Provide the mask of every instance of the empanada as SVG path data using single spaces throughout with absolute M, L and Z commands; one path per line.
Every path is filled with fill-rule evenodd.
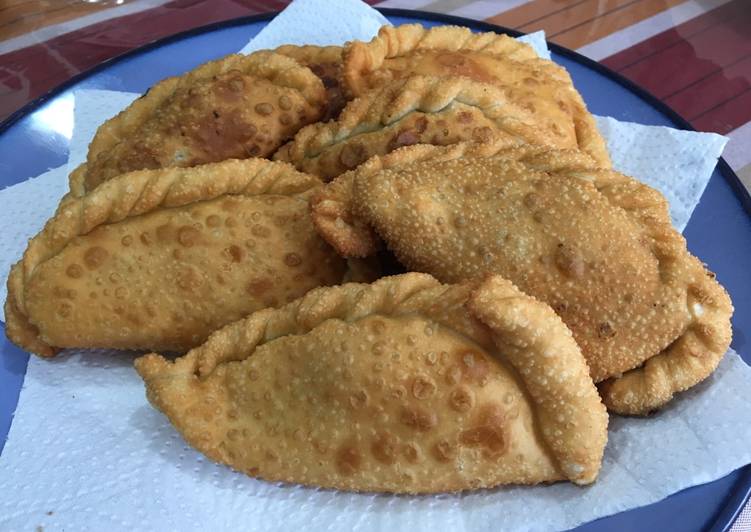
M 63 347 L 100 347 L 130 349 L 186 350 L 202 343 L 211 332 L 260 308 L 285 304 L 317 286 L 340 283 L 347 265 L 316 233 L 309 219 L 308 197 L 322 183 L 313 176 L 297 172 L 291 165 L 259 159 L 232 160 L 195 167 L 137 171 L 108 180 L 81 199 L 70 199 L 29 243 L 22 260 L 11 269 L 6 306 L 6 334 L 18 345 L 39 355 L 50 356 Z
M 213 334 L 205 344 L 172 362 L 155 353 L 136 359 L 136 369 L 144 379 L 149 400 L 169 418 L 187 442 L 211 458 L 258 478 L 347 490 L 425 493 L 483 488 L 509 483 L 529 484 L 567 479 L 583 485 L 596 479 L 606 441 L 607 414 L 588 375 L 587 366 L 568 329 L 549 307 L 520 292 L 509 282 L 496 276 L 479 283 L 447 286 L 426 275 L 415 273 L 381 279 L 372 285 L 352 284 L 315 290 L 282 308 L 262 310 Z
M 304 125 L 317 121 L 322 116 L 326 102 L 326 93 L 322 82 L 312 71 L 289 57 L 262 50 L 247 56 L 237 54 L 204 64 L 182 76 L 168 78 L 156 84 L 143 96 L 99 128 L 89 148 L 86 165 L 70 176 L 71 196 L 79 197 L 108 179 L 129 171 L 170 167 L 186 167 L 233 158 L 262 157 L 270 155 Z
M 474 157 L 485 157 L 495 155 L 501 150 L 512 147 L 507 139 L 500 137 L 485 143 L 473 143 L 471 148 L 466 143 L 456 148 L 458 152 L 451 150 L 438 155 L 431 145 L 414 145 L 408 150 L 398 149 L 383 156 L 374 156 L 356 170 L 344 173 L 314 193 L 310 201 L 312 219 L 318 231 L 343 257 L 360 258 L 371 256 L 382 247 L 380 239 L 368 222 L 353 212 L 352 186 L 356 175 L 364 173 L 374 174 L 385 168 L 397 168 L 423 158 L 428 159 L 433 156 L 452 158 L 457 153 L 468 151 Z M 554 152 L 558 156 L 546 159 L 542 157 L 543 150 L 530 150 L 527 162 L 534 160 L 544 161 L 548 164 L 556 163 L 558 171 L 567 168 L 596 168 L 597 164 L 588 156 L 581 152 Z
M 587 359 L 595 382 L 617 378 L 602 387 L 606 404 L 616 412 L 641 414 L 663 405 L 677 392 L 698 383 L 712 372 L 729 345 L 732 306 L 727 294 L 701 262 L 687 251 L 684 238 L 671 227 L 666 201 L 659 192 L 615 171 L 600 169 L 582 153 L 524 147 L 502 150 L 493 156 L 490 145 L 479 148 L 464 144 L 443 148 L 428 146 L 404 148 L 358 169 L 352 186 L 351 209 L 361 225 L 371 225 L 408 269 L 430 273 L 443 282 L 459 282 L 493 272 L 512 280 L 522 290 L 550 304 L 570 328 Z M 623 381 L 616 379 L 629 370 Z
M 442 77 L 415 76 L 396 80 L 382 87 L 368 92 L 348 104 L 336 121 L 312 124 L 301 129 L 292 140 L 274 154 L 274 159 L 288 161 L 301 170 L 318 175 L 328 180 L 356 167 L 373 155 L 383 155 L 401 146 L 417 144 L 449 145 L 462 141 L 486 142 L 495 139 L 504 139 L 510 144 L 527 143 L 563 148 L 569 147 L 567 142 L 545 123 L 537 123 L 535 115 L 511 101 L 502 89 L 463 77 Z
M 462 76 L 503 87 L 511 101 L 526 108 L 535 115 L 536 123 L 546 123 L 546 128 L 557 132 L 570 148 L 577 147 L 592 156 L 602 167 L 610 167 L 610 162 L 605 143 L 601 136 L 591 115 L 566 70 L 551 61 L 538 58 L 530 46 L 505 36 L 493 33 L 473 33 L 467 27 L 443 26 L 426 29 L 417 23 L 395 27 L 383 26 L 376 37 L 368 43 L 354 41 L 345 46 L 343 74 L 346 88 L 356 97 L 373 88 L 382 86 L 393 80 L 416 74 L 435 76 Z
M 344 93 L 341 80 L 342 58 L 343 47 L 337 46 L 324 46 L 306 45 L 302 46 L 290 45 L 283 45 L 273 51 L 292 58 L 302 65 L 307 67 L 320 78 L 326 90 L 326 109 L 320 120 L 327 121 L 337 117 L 346 103 L 347 99 Z
M 383 26 L 370 42 L 352 41 L 345 46 L 343 75 L 346 90 L 356 97 L 371 89 L 382 85 L 391 80 L 413 74 L 430 74 L 426 72 L 419 72 L 409 67 L 471 77 L 475 79 L 493 77 L 478 64 L 461 60 L 470 52 L 487 56 L 504 57 L 520 62 L 539 59 L 531 46 L 507 35 L 492 32 L 476 33 L 465 27 L 445 25 L 427 28 L 419 24 L 405 24 L 398 26 Z

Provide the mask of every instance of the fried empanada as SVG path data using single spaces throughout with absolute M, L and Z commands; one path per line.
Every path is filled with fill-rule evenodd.
M 444 286 L 429 276 L 415 273 L 381 279 L 372 285 L 354 284 L 318 289 L 280 309 L 265 309 L 218 331 L 203 345 L 172 362 L 155 353 L 136 359 L 136 369 L 145 381 L 148 399 L 169 418 L 188 443 L 214 460 L 259 478 L 347 490 L 426 493 L 484 488 L 509 483 L 531 484 L 566 479 L 581 485 L 591 482 L 597 477 L 606 440 L 607 415 L 571 333 L 548 306 L 525 295 L 500 276 L 464 285 Z
M 285 304 L 317 286 L 340 283 L 347 265 L 316 233 L 310 221 L 308 198 L 321 183 L 316 177 L 300 173 L 288 164 L 258 159 L 232 160 L 195 167 L 137 171 L 110 179 L 82 198 L 69 200 L 29 243 L 22 260 L 11 269 L 6 306 L 6 334 L 18 345 L 39 355 L 50 356 L 63 347 L 96 347 L 184 351 L 203 342 L 211 332 L 260 308 Z
M 320 78 L 326 90 L 326 109 L 320 120 L 327 121 L 337 117 L 347 102 L 343 89 L 341 80 L 342 74 L 342 56 L 343 48 L 339 46 L 326 46 L 322 47 L 313 45 L 298 46 L 294 45 L 284 45 L 275 49 L 274 52 L 293 58 L 300 64 L 309 68 Z
M 312 71 L 287 56 L 262 50 L 247 56 L 237 54 L 204 64 L 182 76 L 168 78 L 156 84 L 143 96 L 99 128 L 89 148 L 86 166 L 70 177 L 71 195 L 79 197 L 108 179 L 129 171 L 170 167 L 187 167 L 234 158 L 263 157 L 270 155 L 304 125 L 317 121 L 325 111 L 326 93 L 322 82 Z
M 360 96 L 367 91 L 384 85 L 393 80 L 417 74 L 435 76 L 462 76 L 503 87 L 509 100 L 526 108 L 535 115 L 536 122 L 557 133 L 569 148 L 577 147 L 592 156 L 602 167 L 610 167 L 610 162 L 605 143 L 591 115 L 566 70 L 551 61 L 538 58 L 531 47 L 507 36 L 493 33 L 473 33 L 467 28 L 443 26 L 426 29 L 417 23 L 395 27 L 383 26 L 376 37 L 368 43 L 354 41 L 345 46 L 343 74 L 347 90 L 354 96 Z
M 371 225 L 408 269 L 430 273 L 444 282 L 459 282 L 489 273 L 504 275 L 527 293 L 551 305 L 571 329 L 588 362 L 595 382 L 616 378 L 602 387 L 606 404 L 618 413 L 642 414 L 661 406 L 679 392 L 701 381 L 712 372 L 729 346 L 732 305 L 726 292 L 696 257 L 689 254 L 683 237 L 671 227 L 665 198 L 653 189 L 615 171 L 598 169 L 591 159 L 579 152 L 523 147 L 492 153 L 492 146 L 474 147 L 465 144 L 442 148 L 427 146 L 404 148 L 365 165 L 355 174 L 350 206 L 360 225 Z M 358 238 L 357 230 L 347 236 Z
M 487 142 L 496 139 L 504 139 L 510 144 L 528 143 L 563 148 L 570 146 L 545 123 L 537 123 L 535 115 L 512 102 L 501 89 L 463 77 L 436 77 L 414 76 L 394 81 L 381 88 L 373 90 L 348 104 L 337 121 L 308 125 L 297 133 L 294 139 L 275 153 L 274 159 L 288 161 L 301 170 L 318 175 L 328 180 L 356 167 L 373 155 L 382 155 L 402 146 L 418 144 L 448 145 L 463 141 Z
M 427 72 L 419 72 L 409 67 L 477 78 L 483 77 L 489 79 L 493 77 L 479 64 L 459 60 L 471 52 L 488 56 L 504 57 L 521 62 L 539 59 L 531 46 L 507 35 L 492 32 L 474 33 L 469 28 L 446 25 L 426 28 L 419 24 L 405 24 L 398 26 L 383 26 L 370 42 L 353 41 L 346 44 L 343 56 L 344 60 L 343 75 L 346 90 L 356 97 L 371 89 L 382 85 L 393 79 L 414 74 L 432 74 Z
M 381 246 L 381 241 L 368 222 L 353 212 L 352 187 L 356 174 L 374 174 L 385 168 L 395 168 L 412 163 L 423 158 L 428 159 L 434 156 L 440 158 L 453 158 L 457 152 L 451 150 L 437 154 L 431 145 L 416 145 L 407 150 L 398 149 L 384 156 L 374 156 L 355 171 L 346 172 L 314 193 L 311 199 L 311 215 L 319 234 L 333 246 L 342 257 L 357 258 L 372 256 Z M 596 168 L 597 165 L 592 158 L 581 152 L 551 152 L 558 155 L 546 161 L 539 150 L 530 150 L 527 163 L 535 160 L 557 165 L 556 170 L 567 168 Z M 456 148 L 460 153 L 469 150 L 472 157 L 485 157 L 496 155 L 499 151 L 510 147 L 508 140 L 501 137 L 485 143 L 477 143 L 472 145 L 471 149 L 465 144 Z

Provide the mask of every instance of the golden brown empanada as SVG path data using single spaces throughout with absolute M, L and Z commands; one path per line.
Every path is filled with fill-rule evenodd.
M 270 155 L 300 128 L 319 119 L 324 111 L 326 96 L 323 83 L 312 71 L 287 56 L 266 51 L 260 51 L 247 56 L 237 54 L 204 64 L 181 76 L 168 78 L 156 84 L 144 95 L 115 117 L 100 127 L 89 148 L 86 165 L 70 176 L 71 194 L 78 198 L 110 178 L 129 171 L 170 167 L 186 167 L 233 158 L 262 157 Z
M 502 89 L 462 77 L 438 77 L 414 76 L 409 78 L 399 79 L 369 92 L 349 103 L 336 121 L 312 124 L 301 129 L 292 140 L 274 154 L 274 159 L 291 162 L 300 170 L 318 175 L 328 180 L 356 167 L 373 155 L 383 155 L 401 146 L 419 144 L 449 145 L 462 141 L 486 142 L 495 139 L 504 139 L 510 144 L 529 143 L 554 147 L 569 147 L 566 142 L 544 123 L 537 123 L 535 115 L 511 101 Z
M 318 232 L 344 257 L 369 257 L 382 247 L 380 239 L 366 220 L 356 215 L 353 211 L 352 188 L 355 177 L 358 173 L 374 174 L 385 168 L 397 168 L 423 158 L 427 159 L 437 155 L 431 145 L 414 145 L 408 150 L 398 149 L 383 156 L 374 156 L 355 171 L 346 172 L 316 191 L 311 198 L 311 215 Z M 584 153 L 571 151 L 555 151 L 550 153 L 555 157 L 543 158 L 543 150 L 531 150 L 527 152 L 516 152 L 521 157 L 521 153 L 527 153 L 526 162 L 543 161 L 547 164 L 556 164 L 556 170 L 585 168 L 597 168 L 596 163 Z M 472 143 L 471 147 L 465 143 L 455 149 L 462 153 L 468 151 L 472 157 L 486 157 L 495 155 L 503 149 L 511 147 L 505 138 L 496 138 L 486 143 Z M 438 157 L 453 158 L 457 152 L 451 150 Z
M 476 79 L 484 76 L 488 81 L 492 75 L 487 74 L 475 63 L 459 61 L 468 53 L 483 54 L 487 56 L 504 57 L 520 62 L 539 59 L 531 46 L 507 35 L 492 32 L 474 33 L 469 28 L 446 25 L 426 28 L 419 24 L 405 24 L 398 26 L 383 26 L 370 42 L 352 41 L 345 45 L 343 75 L 346 89 L 356 97 L 371 89 L 382 85 L 391 80 L 408 75 L 429 73 L 416 71 L 407 67 L 437 70 L 439 65 L 447 67 L 441 73 L 462 75 Z
M 341 82 L 342 72 L 342 56 L 343 48 L 339 46 L 325 46 L 305 45 L 301 46 L 293 45 L 283 45 L 273 51 L 292 58 L 300 64 L 309 68 L 320 78 L 326 90 L 326 110 L 319 120 L 326 121 L 337 117 L 347 102 Z
M 588 375 L 587 366 L 568 329 L 549 307 L 520 292 L 509 282 L 496 276 L 479 283 L 447 286 L 426 275 L 415 273 L 381 279 L 372 285 L 354 284 L 318 289 L 280 309 L 265 309 L 215 332 L 205 344 L 172 362 L 155 353 L 139 358 L 134 365 L 145 382 L 149 400 L 165 414 L 190 444 L 212 459 L 263 479 L 358 491 L 425 493 L 483 488 L 509 483 L 531 484 L 566 479 L 583 485 L 596 479 L 606 441 L 607 414 Z
M 526 108 L 535 115 L 536 123 L 545 123 L 547 128 L 556 132 L 569 148 L 577 147 L 592 156 L 602 167 L 610 167 L 610 162 L 606 147 L 593 119 L 566 70 L 551 61 L 538 58 L 531 47 L 507 36 L 493 33 L 472 33 L 467 27 L 443 26 L 426 29 L 417 23 L 395 27 L 383 26 L 376 37 L 368 43 L 354 41 L 345 46 L 343 74 L 346 87 L 353 96 L 359 96 L 371 89 L 382 86 L 393 80 L 416 74 L 435 76 L 462 76 L 503 87 L 509 100 Z
M 729 346 L 732 306 L 726 292 L 698 260 L 687 251 L 684 239 L 670 224 L 666 201 L 659 192 L 615 171 L 598 169 L 591 159 L 578 152 L 525 147 L 494 151 L 492 146 L 474 147 L 466 144 L 442 148 L 427 146 L 405 148 L 366 163 L 355 174 L 349 206 L 358 223 L 340 239 L 357 238 L 365 224 L 373 227 L 407 268 L 430 273 L 445 282 L 459 282 L 489 273 L 500 273 L 526 292 L 550 304 L 570 328 L 587 359 L 595 382 L 616 378 L 602 387 L 606 404 L 617 413 L 643 414 L 669 401 L 675 393 L 696 384 L 711 373 Z
M 7 335 L 19 346 L 46 357 L 65 347 L 101 347 L 131 349 L 186 350 L 202 343 L 211 332 L 256 310 L 289 302 L 317 286 L 340 283 L 347 265 L 313 230 L 308 211 L 308 197 L 321 183 L 317 178 L 297 172 L 291 165 L 259 159 L 225 161 L 186 169 L 176 168 L 133 172 L 111 179 L 80 199 L 69 200 L 30 242 L 22 260 L 13 267 L 8 282 L 8 298 L 5 306 Z

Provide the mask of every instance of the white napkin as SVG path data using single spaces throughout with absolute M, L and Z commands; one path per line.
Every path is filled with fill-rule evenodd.
M 643 182 L 661 191 L 669 202 L 672 221 L 675 227 L 683 231 L 706 186 L 720 156 L 729 139 L 719 134 L 687 131 L 661 126 L 649 126 L 619 121 L 610 117 L 596 117 L 598 128 L 607 142 L 614 168 Z
M 95 528 L 111 530 L 285 529 L 372 530 L 459 530 L 564 529 L 603 516 L 656 501 L 689 486 L 718 478 L 751 461 L 751 406 L 743 393 L 751 384 L 751 371 L 732 350 L 709 381 L 688 392 L 657 416 L 644 420 L 614 418 L 600 480 L 592 487 L 580 488 L 567 484 L 532 488 L 514 487 L 467 494 L 418 497 L 350 494 L 256 481 L 212 463 L 187 446 L 162 415 L 148 405 L 130 354 L 70 353 L 50 361 L 31 358 L 19 404 L 0 463 L 0 494 L 0 529 L 85 530 Z M 718 135 L 686 132 L 599 119 L 616 167 L 660 189 L 670 200 L 674 224 L 682 229 L 696 205 L 726 140 Z M 104 91 L 82 91 L 76 94 L 75 127 L 69 164 L 0 192 L 0 277 L 22 254 L 27 239 L 39 230 L 67 188 L 67 172 L 83 160 L 89 139 L 102 121 L 116 113 L 137 95 Z M 297 0 L 284 12 L 290 22 L 270 26 L 256 38 L 267 39 L 261 47 L 272 47 L 285 42 L 338 43 L 354 38 L 368 39 L 375 33 L 372 10 L 351 0 L 336 6 L 335 27 L 327 0 Z M 351 10 L 360 10 L 359 21 L 346 20 Z M 310 13 L 302 26 L 299 5 Z M 0 287 L 0 300 L 6 298 L 4 282 Z
M 359 0 L 295 0 L 256 35 L 240 52 L 245 54 L 261 49 L 272 49 L 284 44 L 302 45 L 307 44 L 323 46 L 330 45 L 341 45 L 347 41 L 356 39 L 369 40 L 376 35 L 380 27 L 390 23 L 383 15 Z

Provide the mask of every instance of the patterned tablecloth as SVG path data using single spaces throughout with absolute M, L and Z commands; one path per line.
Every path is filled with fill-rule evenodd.
M 721 133 L 731 138 L 724 156 L 747 187 L 751 187 L 751 6 L 748 0 L 388 0 L 381 2 L 369 0 L 371 5 L 424 10 L 482 20 L 526 32 L 544 29 L 551 41 L 576 50 L 622 74 L 660 98 L 700 130 Z M 0 3 L 0 120 L 68 78 L 116 55 L 164 36 L 217 21 L 282 9 L 289 2 L 282 0 L 41 0 Z M 731 530 L 751 531 L 751 507 L 746 507 Z

